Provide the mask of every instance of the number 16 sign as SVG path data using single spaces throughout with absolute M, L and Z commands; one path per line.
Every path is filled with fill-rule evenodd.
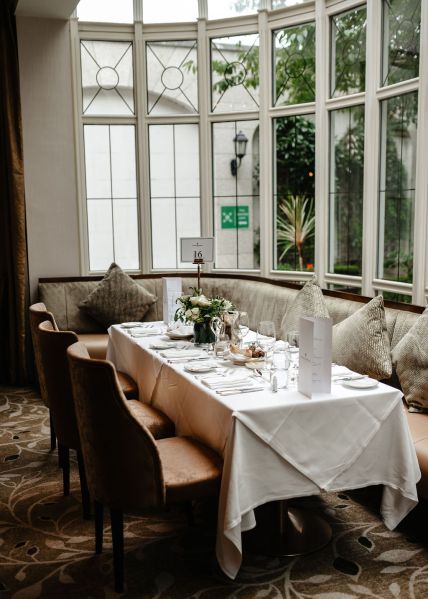
M 180 238 L 181 246 L 181 262 L 201 263 L 214 261 L 214 238 Z

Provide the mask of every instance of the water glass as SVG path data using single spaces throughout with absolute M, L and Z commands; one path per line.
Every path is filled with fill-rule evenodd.
M 247 312 L 239 312 L 238 324 L 239 334 L 239 344 L 241 345 L 243 340 L 247 334 L 248 334 L 250 329 L 249 324 L 249 317 Z
M 272 321 L 261 321 L 257 328 L 257 344 L 262 348 L 265 353 L 265 370 L 271 370 L 272 366 L 272 362 L 273 350 L 276 340 L 275 326 Z

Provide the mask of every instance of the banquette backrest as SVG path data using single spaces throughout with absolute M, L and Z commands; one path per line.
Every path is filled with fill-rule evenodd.
M 284 314 L 300 289 L 300 285 L 278 281 L 273 281 L 240 275 L 232 276 L 205 275 L 202 280 L 203 292 L 209 297 L 220 295 L 232 301 L 238 309 L 248 311 L 251 328 L 255 329 L 259 320 L 271 320 L 275 322 L 278 332 Z M 105 332 L 103 328 L 77 307 L 97 285 L 101 277 L 77 277 L 68 279 L 41 279 L 39 285 L 39 298 L 55 316 L 59 330 L 71 330 L 77 333 L 88 333 Z M 404 336 L 424 309 L 413 306 L 399 305 L 392 302 L 385 302 L 387 326 L 392 348 Z M 324 291 L 327 305 L 334 324 L 343 320 L 359 309 L 369 298 L 331 291 Z M 151 307 L 145 317 L 147 321 L 162 320 L 163 316 L 162 289 L 162 275 L 143 275 L 134 277 L 137 283 L 159 298 Z M 196 278 L 182 275 L 182 293 L 190 292 L 189 287 L 196 287 Z

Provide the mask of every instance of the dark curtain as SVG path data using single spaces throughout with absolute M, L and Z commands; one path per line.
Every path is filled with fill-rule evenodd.
M 0 5 L 0 383 L 15 385 L 28 383 L 28 355 L 29 343 L 27 322 L 28 300 L 28 280 L 23 158 L 20 99 L 18 53 L 15 15 L 16 0 L 1 0 Z

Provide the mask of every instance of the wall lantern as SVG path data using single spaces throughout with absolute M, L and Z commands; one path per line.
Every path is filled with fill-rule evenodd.
M 235 147 L 235 154 L 236 158 L 231 160 L 231 164 L 230 162 L 232 176 L 237 176 L 237 172 L 242 160 L 246 153 L 246 148 L 248 141 L 248 139 L 245 134 L 240 130 L 236 135 L 233 140 Z

